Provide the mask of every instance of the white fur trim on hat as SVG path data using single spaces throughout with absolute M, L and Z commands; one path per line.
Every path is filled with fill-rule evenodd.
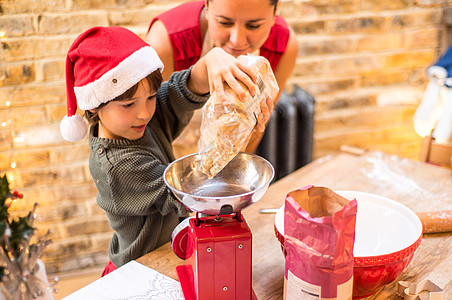
M 121 95 L 148 75 L 158 69 L 163 70 L 163 64 L 156 52 L 151 46 L 144 46 L 130 55 L 113 68 L 104 74 L 98 79 L 83 86 L 74 87 L 74 91 L 76 95 L 79 108 L 83 110 L 87 110 L 96 108 L 103 103 L 105 103 Z
M 87 125 L 85 121 L 79 114 L 76 114 L 72 116 L 64 116 L 64 117 L 60 124 L 60 131 L 63 138 L 68 141 L 72 142 L 76 142 L 82 139 L 86 135 L 87 131 Z

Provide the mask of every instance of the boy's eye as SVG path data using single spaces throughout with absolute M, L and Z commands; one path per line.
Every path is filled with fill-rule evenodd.
M 125 108 L 131 108 L 129 107 L 133 106 L 134 102 L 129 103 L 125 104 L 122 106 Z

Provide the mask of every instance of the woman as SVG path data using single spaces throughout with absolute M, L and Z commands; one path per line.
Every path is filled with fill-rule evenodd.
M 295 34 L 282 17 L 276 15 L 279 0 L 206 0 L 187 2 L 160 15 L 152 20 L 148 32 L 147 41 L 157 51 L 165 66 L 163 77 L 166 81 L 174 71 L 183 70 L 194 64 L 197 60 L 214 47 L 219 47 L 235 57 L 245 54 L 250 53 L 266 57 L 270 62 L 280 89 L 280 94 L 283 90 L 294 69 L 298 48 Z M 251 138 L 246 151 L 254 152 L 258 145 L 263 133 L 255 132 Z M 213 70 L 209 72 L 212 82 L 220 81 L 221 63 L 217 72 Z

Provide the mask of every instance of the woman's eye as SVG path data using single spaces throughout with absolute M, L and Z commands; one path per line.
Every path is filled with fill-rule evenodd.
M 147 100 L 150 100 L 151 101 L 156 99 L 156 94 L 153 95 L 147 98 Z
M 256 29 L 257 29 L 261 27 L 261 25 L 247 25 L 248 30 L 249 29 L 253 29 L 251 30 Z
M 129 107 L 133 106 L 134 103 L 132 103 L 134 102 L 123 105 L 124 108 L 131 108 Z
M 233 26 L 233 23 L 229 22 L 227 22 L 219 21 L 218 23 L 222 26 L 228 27 Z

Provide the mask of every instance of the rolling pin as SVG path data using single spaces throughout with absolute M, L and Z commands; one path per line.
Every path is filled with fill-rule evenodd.
M 444 211 L 423 212 L 419 212 L 415 214 L 419 217 L 423 227 L 423 233 L 435 233 L 452 232 L 452 210 L 442 210 Z M 277 213 L 278 209 L 267 208 L 269 209 L 261 209 L 259 212 L 263 214 L 268 214 Z
M 433 233 L 452 232 L 452 210 L 441 210 L 443 211 L 423 212 L 419 212 L 415 214 L 420 218 L 423 228 L 423 233 Z

